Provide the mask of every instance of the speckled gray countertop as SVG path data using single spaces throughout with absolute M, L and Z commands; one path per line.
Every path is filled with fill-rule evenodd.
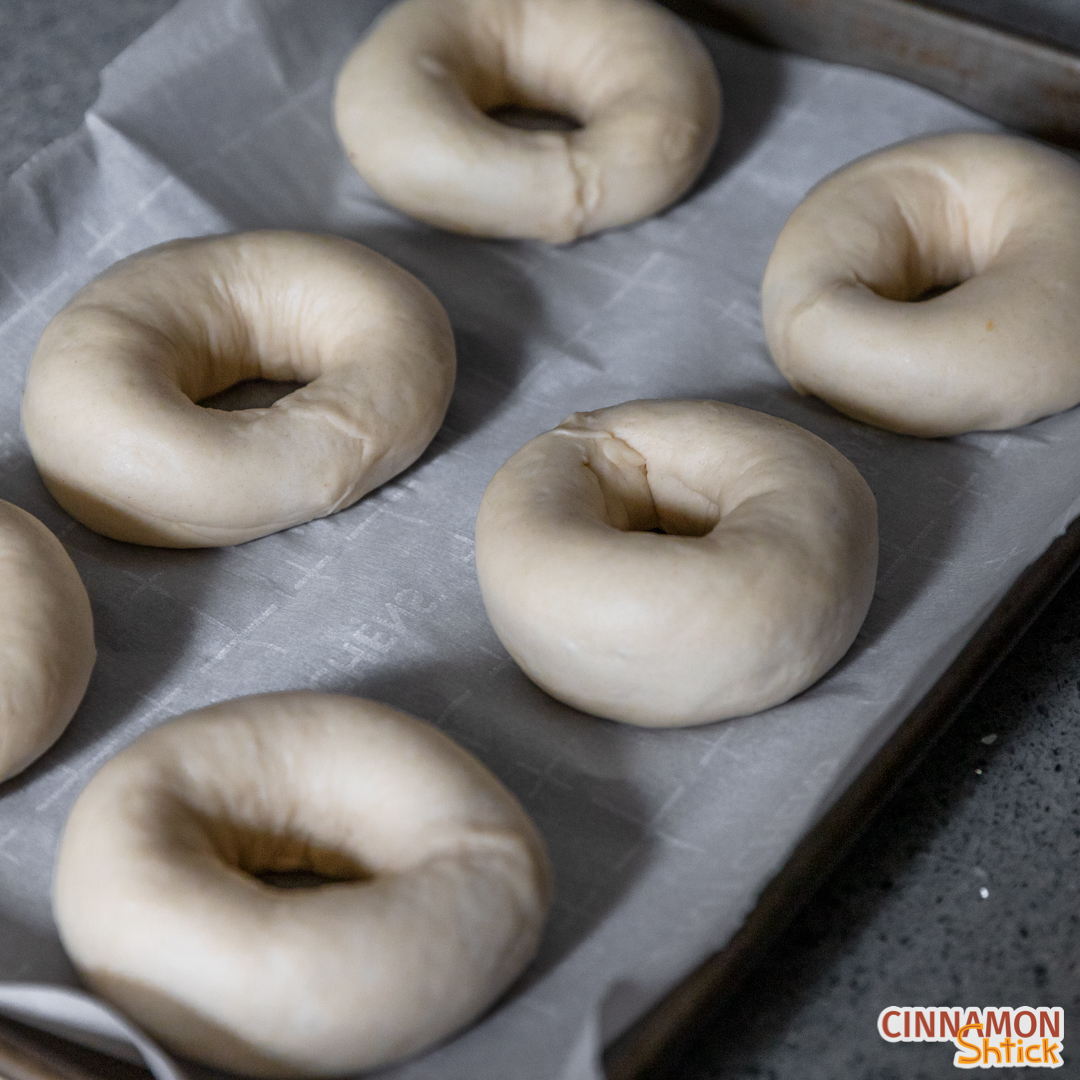
M 705 1018 L 674 1073 L 684 1080 L 833 1080 L 916 1080 L 957 1075 L 946 1045 L 885 1044 L 876 1032 L 876 1016 L 888 1004 L 1057 1005 L 1066 1009 L 1067 1052 L 1080 1017 L 1080 579 L 1077 575 L 1062 591 L 866 832 L 728 1007 Z M 75 129 L 97 92 L 97 71 L 174 3 L 168 0 L 0 0 L 0 174 L 9 175 L 39 148 Z M 1080 7 L 1075 0 L 943 0 L 938 4 L 1057 40 L 1080 51 Z M 1079 1058 L 1067 1053 L 1067 1064 L 1054 1075 L 1080 1077 Z

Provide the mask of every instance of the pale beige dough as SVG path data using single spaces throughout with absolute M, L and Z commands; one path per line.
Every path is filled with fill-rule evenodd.
M 67 727 L 84 696 L 96 658 L 91 606 L 78 572 L 58 539 L 36 518 L 12 504 L 0 501 L 0 580 L 3 584 L 3 609 L 0 618 L 0 781 L 17 774 L 44 753 Z
M 392 262 L 349 239 L 292 232 L 265 231 L 174 241 L 124 259 L 80 290 L 44 331 L 30 365 L 22 404 L 23 426 L 41 477 L 62 506 L 85 525 L 115 539 L 160 546 L 199 547 L 241 543 L 343 509 L 411 464 L 425 449 L 442 422 L 455 380 L 453 335 L 444 309 L 426 287 Z M 306 384 L 268 407 L 226 412 L 195 404 L 243 380 L 257 378 Z
M 559 243 L 645 217 L 672 203 L 688 189 L 704 166 L 720 129 L 721 93 L 711 58 L 688 25 L 650 0 L 402 0 L 387 10 L 345 63 L 337 79 L 335 125 L 352 162 L 370 186 L 390 204 L 416 218 L 447 229 L 481 236 L 533 238 Z M 582 126 L 571 132 L 518 130 L 486 115 L 511 104 L 553 112 L 576 119 Z
M 654 728 L 698 724 L 754 712 L 783 702 L 816 681 L 843 656 L 858 633 L 873 595 L 877 560 L 876 502 L 850 461 L 816 436 L 783 420 L 716 401 L 636 401 L 574 416 L 521 448 L 495 475 L 483 497 L 476 527 L 476 565 L 484 601 L 495 632 L 526 674 L 553 696 L 588 713 Z
M 417 1052 L 469 1023 L 497 999 L 534 955 L 552 889 L 544 843 L 522 807 L 486 768 L 435 728 L 386 706 L 360 699 L 308 691 L 251 696 L 195 711 L 145 734 L 101 769 L 80 795 L 65 827 L 54 875 L 54 911 L 65 947 L 84 980 L 173 1050 L 206 1064 L 257 1077 L 327 1076 L 372 1068 Z M 308 870 L 339 880 L 289 889 L 263 882 L 256 873 Z
M 818 184 L 791 216 L 779 235 L 763 279 L 762 304 L 765 334 L 778 368 L 798 391 L 819 396 L 844 414 L 894 431 L 929 437 L 1021 425 L 1080 403 L 1080 163 L 1036 142 L 1003 135 L 969 133 L 929 137 L 893 147 L 855 162 Z M 951 285 L 949 292 L 921 299 Z

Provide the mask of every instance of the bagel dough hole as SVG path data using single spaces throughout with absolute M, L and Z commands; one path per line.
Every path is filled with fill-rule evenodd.
M 922 302 L 947 293 L 985 270 L 998 254 L 1002 240 L 989 223 L 972 221 L 971 209 L 959 192 L 944 184 L 938 174 L 921 169 L 909 169 L 904 174 L 905 187 L 878 208 L 875 223 L 879 231 L 878 249 L 885 248 L 885 255 L 878 264 L 864 263 L 853 268 L 857 280 L 885 299 L 904 302 Z
M 357 878 L 339 878 L 308 870 L 275 870 L 269 869 L 256 872 L 251 875 L 263 884 L 276 889 L 290 890 L 297 889 L 313 889 L 335 884 L 355 881 Z
M 513 103 L 509 103 L 487 110 L 487 116 L 503 125 L 522 130 L 568 132 L 580 130 L 584 125 L 574 117 L 557 111 Z
M 911 298 L 910 302 L 918 303 L 930 300 L 947 293 L 958 287 L 963 282 L 957 281 L 950 284 L 946 284 L 932 285 L 926 288 L 916 295 Z
M 224 390 L 196 402 L 200 407 L 232 412 L 250 409 L 270 408 L 278 401 L 304 386 L 306 383 L 290 380 L 279 381 L 260 378 L 242 380 Z
M 222 864 L 272 887 L 286 889 L 313 888 L 339 883 L 355 883 L 373 880 L 375 875 L 352 856 L 338 849 L 315 843 L 304 837 L 252 828 L 228 819 L 210 819 L 189 808 L 187 812 L 192 814 Z

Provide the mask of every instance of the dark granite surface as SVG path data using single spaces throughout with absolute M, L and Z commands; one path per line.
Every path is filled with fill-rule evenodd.
M 1070 582 L 859 841 L 729 1006 L 707 1017 L 674 1074 L 685 1080 L 919 1080 L 957 1075 L 949 1045 L 885 1044 L 876 1033 L 876 1016 L 885 1005 L 1060 1005 L 1066 1009 L 1066 1051 L 1080 1022 L 1080 575 Z M 43 145 L 75 129 L 96 92 L 98 70 L 167 9 L 174 0 L 0 0 L 0 172 L 6 177 Z M 940 0 L 943 6 L 1037 33 L 1080 49 L 1080 0 Z M 1080 1051 L 1054 1076 L 1080 1077 Z
M 1080 577 L 1075 575 L 873 823 L 727 1008 L 701 1020 L 694 1043 L 675 1074 L 683 1080 L 919 1080 L 964 1075 L 951 1066 L 953 1047 L 947 1044 L 886 1044 L 875 1031 L 877 1014 L 890 1005 L 1062 1005 L 1068 1032 L 1080 1019 Z M 1076 1057 L 1054 1075 L 1080 1077 Z

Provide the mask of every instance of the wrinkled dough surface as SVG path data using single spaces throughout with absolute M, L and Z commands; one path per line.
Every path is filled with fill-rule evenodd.
M 876 503 L 855 467 L 830 445 L 791 423 L 728 404 L 709 401 L 637 401 L 574 416 L 521 448 L 496 474 L 483 497 L 476 528 L 476 562 L 484 603 L 499 639 L 528 676 L 554 697 L 595 715 L 653 727 L 699 724 L 754 712 L 782 702 L 816 681 L 847 651 L 864 619 L 874 590 L 877 558 Z
M 83 978 L 178 1053 L 227 1070 L 260 1077 L 339 1075 L 378 1066 L 419 1051 L 473 1020 L 501 994 L 534 954 L 550 900 L 550 876 L 543 842 L 519 803 L 477 760 L 427 724 L 372 701 L 311 692 L 256 695 L 198 710 L 144 735 L 101 769 L 76 801 L 64 832 L 54 878 L 54 909 L 63 942 Z M 322 873 L 336 881 L 313 887 L 286 889 L 264 883 L 256 873 L 299 871 Z
M 930 137 L 890 148 L 841 169 L 814 188 L 783 227 L 767 266 L 762 287 L 763 322 L 769 347 L 780 370 L 797 390 L 820 397 L 848 416 L 895 431 L 929 437 L 1018 426 L 1080 403 L 1080 165 L 1064 154 L 1028 140 L 1002 135 L 968 133 Z
M 79 291 L 44 331 L 32 360 L 23 397 L 22 421 L 36 464 L 51 492 L 68 512 L 94 530 L 119 540 L 162 546 L 191 547 L 236 544 L 326 515 L 350 505 L 412 463 L 424 450 L 442 422 L 455 379 L 453 334 L 441 305 L 420 282 L 382 256 L 346 239 L 291 232 L 265 231 L 170 242 L 122 260 Z M 225 412 L 195 403 L 239 382 L 255 378 L 306 383 L 269 407 Z
M 688 189 L 704 166 L 719 131 L 722 96 L 711 59 L 689 26 L 650 0 L 402 0 L 386 11 L 345 63 L 337 79 L 335 125 L 352 162 L 370 186 L 390 204 L 416 218 L 447 229 L 482 236 L 533 238 L 557 243 L 642 218 L 672 203 Z M 582 127 L 570 132 L 519 130 L 492 119 L 487 113 L 510 104 L 552 112 L 577 120 Z
M 58 539 L 36 518 L 12 504 L 0 501 L 0 574 L 4 599 L 0 623 L 0 781 L 19 773 L 47 750 L 64 731 L 84 697 L 96 657 L 90 602 L 77 570 Z

